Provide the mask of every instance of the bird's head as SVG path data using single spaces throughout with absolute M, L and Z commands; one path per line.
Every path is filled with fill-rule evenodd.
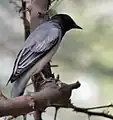
M 74 22 L 74 21 L 69 15 L 65 14 L 57 14 L 50 19 L 55 20 L 61 24 L 65 31 L 67 31 L 71 29 L 83 29 L 78 25 Z

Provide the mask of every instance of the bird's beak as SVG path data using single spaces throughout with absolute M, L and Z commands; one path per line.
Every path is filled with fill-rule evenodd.
M 83 28 L 77 25 L 75 25 L 75 28 L 78 29 L 83 29 Z

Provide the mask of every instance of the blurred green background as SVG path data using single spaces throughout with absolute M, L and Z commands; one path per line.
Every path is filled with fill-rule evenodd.
M 56 5 L 52 8 L 59 13 L 66 13 L 70 15 L 76 22 L 78 24 L 84 29 L 82 30 L 72 30 L 68 32 L 65 36 L 63 41 L 61 44 L 60 48 L 54 57 L 53 56 L 52 64 L 58 64 L 59 66 L 58 68 L 54 68 L 53 71 L 55 75 L 60 74 L 60 79 L 66 83 L 70 83 L 74 82 L 78 80 L 80 81 L 82 85 L 79 89 L 74 91 L 72 95 L 72 101 L 75 105 L 83 107 L 89 107 L 106 104 L 109 104 L 113 102 L 112 87 L 113 89 L 113 0 L 63 0 Z M 7 88 L 5 85 L 12 72 L 13 64 L 16 56 L 22 46 L 24 42 L 24 36 L 23 23 L 18 14 L 15 10 L 13 5 L 9 4 L 8 0 L 1 0 L 0 3 L 0 86 L 5 95 L 9 96 L 10 92 L 11 84 Z M 87 115 L 82 114 L 71 111 L 73 110 L 62 109 L 59 110 L 57 119 L 60 120 L 66 119 L 64 120 L 82 120 L 82 119 L 86 120 L 88 119 Z M 54 108 L 49 108 L 45 114 L 44 112 L 43 118 L 49 120 L 53 120 Z M 94 117 L 90 118 L 96 120 L 104 119 L 105 118 Z M 27 117 L 31 120 L 32 116 Z M 113 112 L 111 108 L 110 110 L 111 114 Z

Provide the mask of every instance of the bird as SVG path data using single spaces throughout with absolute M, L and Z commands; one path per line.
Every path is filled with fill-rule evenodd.
M 14 63 L 13 70 L 11 75 L 7 83 L 8 84 L 9 82 L 13 83 L 11 92 L 11 96 L 14 97 L 20 96 L 23 95 L 25 88 L 30 78 L 36 73 L 40 73 L 41 71 L 48 62 L 51 61 L 51 60 L 53 56 L 56 52 L 59 47 L 63 37 L 67 31 L 71 30 L 72 29 L 81 29 L 83 28 L 78 25 L 77 25 L 75 21 L 67 14 L 57 14 L 53 16 L 49 20 L 41 24 L 32 32 L 30 34 L 26 40 L 22 48 L 18 54 Z

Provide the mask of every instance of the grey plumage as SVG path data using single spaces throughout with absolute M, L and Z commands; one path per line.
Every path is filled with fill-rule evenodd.
M 23 73 L 29 69 L 31 67 L 40 59 L 44 56 L 47 52 L 48 51 L 60 40 L 61 40 L 61 33 L 60 29 L 55 28 L 53 25 L 54 24 L 49 23 L 45 23 L 45 24 L 40 25 L 40 27 L 39 27 L 32 33 L 31 34 L 26 41 L 23 47 L 19 53 L 15 62 L 13 70 L 13 77 L 11 77 L 10 81 L 13 82 L 18 79 L 21 75 Z M 51 27 L 51 29 L 48 29 L 48 27 Z
M 14 82 L 12 89 L 12 96 L 14 97 L 22 95 L 26 86 L 27 83 L 31 76 L 37 72 L 40 72 L 46 64 L 46 63 L 50 61 L 52 57 L 55 53 L 58 48 L 63 36 L 64 36 L 65 32 L 71 29 L 71 28 L 75 28 L 79 27 L 80 30 L 80 28 L 69 16 L 65 15 L 63 16 L 67 16 L 66 20 L 62 19 L 62 17 L 63 15 L 55 15 L 51 20 L 46 22 L 42 24 L 33 31 L 27 39 L 23 47 L 18 54 L 14 64 L 13 72 L 8 82 L 11 81 L 11 83 Z M 70 25 L 66 25 L 65 21 L 66 23 L 67 17 L 73 23 L 73 25 L 72 27 L 70 22 Z

